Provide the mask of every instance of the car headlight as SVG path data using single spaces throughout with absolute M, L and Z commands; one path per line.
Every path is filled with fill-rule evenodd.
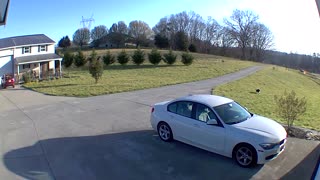
M 263 144 L 259 144 L 263 149 L 268 150 L 272 149 L 278 144 L 274 143 L 261 143 Z

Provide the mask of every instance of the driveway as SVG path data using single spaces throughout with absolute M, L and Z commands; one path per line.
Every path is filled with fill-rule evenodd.
M 162 142 L 152 130 L 149 121 L 149 117 L 152 104 L 189 94 L 210 93 L 212 88 L 218 85 L 239 79 L 260 70 L 261 66 L 255 66 L 240 71 L 213 79 L 164 87 L 116 94 L 85 98 L 59 97 L 45 95 L 21 88 L 0 90 L 0 152 L 2 161 L 0 165 L 0 179 L 136 179 L 250 179 L 293 179 L 310 179 L 320 153 L 320 146 L 318 142 L 289 138 L 286 151 L 275 160 L 262 166 L 251 169 L 244 169 L 237 166 L 231 159 L 177 142 L 169 143 Z

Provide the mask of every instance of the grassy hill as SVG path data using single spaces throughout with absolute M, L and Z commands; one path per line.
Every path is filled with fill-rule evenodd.
M 87 67 L 79 68 L 64 69 L 64 74 L 71 78 L 64 78 L 56 80 L 29 83 L 24 86 L 30 88 L 36 91 L 51 95 L 84 97 L 128 91 L 157 87 L 206 79 L 212 78 L 236 71 L 254 65 L 254 63 L 246 61 L 241 61 L 229 58 L 204 54 L 200 54 L 194 53 L 195 60 L 192 65 L 188 66 L 183 65 L 180 61 L 180 56 L 178 56 L 177 63 L 171 66 L 162 63 L 156 66 L 153 65 L 148 62 L 147 57 L 144 64 L 138 66 L 131 63 L 123 66 L 117 63 L 114 64 L 105 68 L 102 78 L 97 85 L 89 73 Z M 108 50 L 95 50 L 100 55 L 104 55 Z M 122 50 L 120 49 L 112 49 L 111 53 L 116 54 Z M 92 51 L 84 51 L 84 55 L 89 55 Z M 131 54 L 134 50 L 125 50 Z M 147 53 L 151 50 L 143 50 Z M 182 52 L 175 52 L 176 54 L 180 54 Z M 168 52 L 166 51 L 161 51 L 161 53 Z
M 251 111 L 257 114 L 272 118 L 280 122 L 285 123 L 275 112 L 275 106 L 274 95 L 281 95 L 286 89 L 289 93 L 293 89 L 299 97 L 306 97 L 307 101 L 307 112 L 297 120 L 294 124 L 300 126 L 317 130 L 320 130 L 320 115 L 319 111 L 320 103 L 320 81 L 314 76 L 305 75 L 298 71 L 281 67 L 268 66 L 265 69 L 243 79 L 220 86 L 213 90 L 213 94 L 223 95 L 232 98 L 248 108 Z M 261 88 L 261 93 L 256 95 L 255 91 L 257 88 Z

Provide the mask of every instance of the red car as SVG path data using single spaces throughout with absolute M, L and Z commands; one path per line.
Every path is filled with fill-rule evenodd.
M 11 74 L 4 74 L 2 78 L 1 77 L 2 82 L 1 84 L 3 88 L 5 88 L 9 86 L 12 86 L 13 88 L 15 87 L 15 83 L 14 76 Z

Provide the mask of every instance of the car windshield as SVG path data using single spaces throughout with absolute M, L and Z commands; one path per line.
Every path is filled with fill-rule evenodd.
M 230 102 L 232 103 L 229 103 L 213 107 L 214 109 L 223 121 L 227 124 L 234 124 L 242 122 L 246 120 L 251 117 L 251 114 L 245 109 L 241 106 L 235 102 Z

